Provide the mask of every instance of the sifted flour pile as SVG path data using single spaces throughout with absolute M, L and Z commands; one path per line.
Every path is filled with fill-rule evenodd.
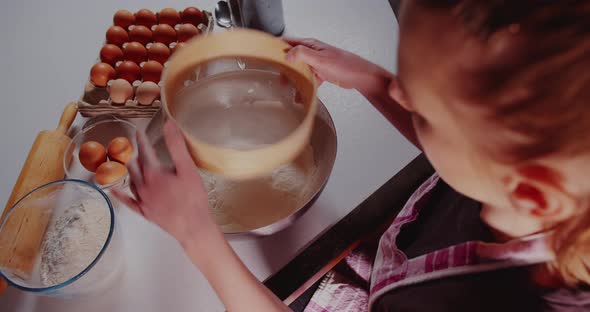
M 45 236 L 42 248 L 40 271 L 41 281 L 47 288 L 64 282 L 80 273 L 94 260 L 101 250 L 107 238 L 111 223 L 109 211 L 102 206 L 100 202 L 93 200 L 86 200 L 65 209 L 61 214 L 53 217 Z
M 279 220 L 289 215 L 303 204 L 303 200 L 310 191 L 313 184 L 309 182 L 314 178 L 317 167 L 314 161 L 312 147 L 308 146 L 298 159 L 292 163 L 276 169 L 270 176 L 261 178 L 243 181 L 228 180 L 203 171 L 201 173 L 205 187 L 208 192 L 210 205 L 217 222 L 225 232 L 239 232 L 261 227 Z

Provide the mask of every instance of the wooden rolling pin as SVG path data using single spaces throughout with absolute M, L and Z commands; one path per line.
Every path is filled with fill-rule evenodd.
M 77 114 L 77 105 L 71 101 L 64 109 L 57 128 L 53 131 L 49 130 L 40 132 L 33 144 L 2 215 L 2 219 L 16 202 L 33 189 L 47 183 L 64 178 L 65 172 L 63 160 L 66 149 L 71 140 L 66 134 Z M 26 207 L 11 214 L 10 220 L 3 226 L 0 232 L 0 266 L 11 269 L 19 275 L 30 275 L 44 235 L 50 215 L 41 212 L 37 209 L 27 209 Z M 6 287 L 6 281 L 0 278 L 0 295 Z

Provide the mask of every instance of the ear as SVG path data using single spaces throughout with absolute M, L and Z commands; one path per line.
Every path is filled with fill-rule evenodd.
M 573 216 L 576 209 L 576 202 L 575 197 L 570 194 L 563 188 L 563 184 L 558 173 L 547 167 L 540 165 L 527 165 L 517 169 L 507 186 L 510 201 L 513 206 L 520 214 L 529 216 L 545 223 L 553 223 L 565 220 Z

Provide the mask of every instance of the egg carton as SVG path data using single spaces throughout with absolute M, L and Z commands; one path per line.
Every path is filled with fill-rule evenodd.
M 121 104 L 114 103 L 111 99 L 108 91 L 108 87 L 103 87 L 95 86 L 89 79 L 86 83 L 83 94 L 78 101 L 78 110 L 83 117 L 94 117 L 102 115 L 112 115 L 124 118 L 151 118 L 159 111 L 162 106 L 160 99 L 156 99 L 149 105 L 143 105 L 139 103 L 135 97 L 135 91 L 141 81 L 136 81 L 132 84 L 134 93 L 132 98 Z M 197 28 L 201 31 L 201 35 L 207 35 L 212 32 L 214 25 L 214 19 L 211 13 L 205 10 L 201 10 L 207 17 L 207 25 L 203 24 L 198 25 Z M 157 84 L 162 88 L 161 82 Z M 100 62 L 100 56 L 97 61 Z M 164 63 L 164 68 L 167 66 Z

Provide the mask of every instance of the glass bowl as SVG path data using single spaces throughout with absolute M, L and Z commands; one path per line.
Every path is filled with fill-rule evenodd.
M 117 274 L 121 263 L 120 256 L 121 248 L 118 233 L 115 229 L 115 215 L 113 207 L 107 195 L 98 187 L 85 181 L 65 179 L 49 183 L 35 189 L 16 202 L 0 223 L 0 233 L 3 239 L 0 248 L 3 256 L 9 255 L 8 265 L 0 267 L 0 273 L 12 286 L 27 292 L 56 297 L 75 297 L 104 289 Z M 26 222 L 27 228 L 21 227 Z M 29 262 L 30 266 L 22 265 Z
M 125 188 L 129 183 L 129 175 L 127 174 L 115 181 L 109 184 L 102 185 L 97 182 L 94 173 L 86 169 L 80 162 L 78 154 L 81 145 L 89 141 L 95 141 L 102 144 L 106 148 L 113 138 L 120 137 L 125 137 L 132 143 L 134 150 L 132 159 L 137 157 L 136 126 L 130 122 L 110 116 L 100 116 L 89 120 L 80 132 L 76 134 L 66 149 L 63 162 L 64 167 L 67 178 L 82 180 L 98 185 L 101 189 L 106 190 L 113 188 Z

